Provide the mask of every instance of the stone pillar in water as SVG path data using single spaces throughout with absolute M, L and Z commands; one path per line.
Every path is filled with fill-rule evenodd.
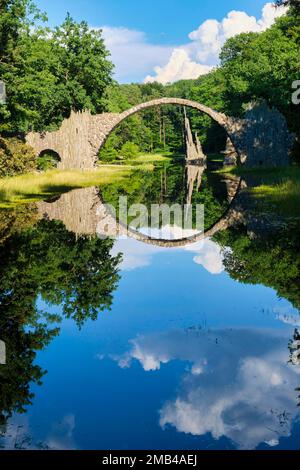
M 200 191 L 199 190 L 201 186 L 203 174 L 206 169 L 206 165 L 194 164 L 189 164 L 186 169 L 187 175 L 187 197 L 186 204 L 190 206 L 192 202 L 192 198 L 195 187 L 195 182 L 196 184 L 196 191 Z
M 5 365 L 6 363 L 6 348 L 5 344 L 1 339 L 0 342 L 0 365 Z
M 188 118 L 186 113 L 186 109 L 184 109 L 185 117 L 185 123 L 186 145 L 186 160 L 189 161 L 202 161 L 200 160 L 206 161 L 206 157 L 203 152 L 202 148 L 198 135 L 196 134 L 195 138 L 195 142 L 192 132 L 190 124 L 190 120 Z
M 5 104 L 6 100 L 6 89 L 5 84 L 1 79 L 0 82 L 0 104 Z

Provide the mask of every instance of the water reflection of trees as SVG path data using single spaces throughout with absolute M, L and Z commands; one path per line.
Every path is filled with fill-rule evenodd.
M 36 225 L 14 233 L 0 245 L 0 337 L 6 344 L 7 357 L 6 366 L 0 367 L 0 424 L 4 423 L 14 412 L 24 412 L 26 407 L 31 403 L 33 396 L 30 390 L 30 383 L 40 384 L 44 372 L 35 362 L 37 351 L 44 349 L 59 332 L 59 322 L 65 317 L 73 319 L 80 328 L 87 319 L 95 320 L 100 312 L 111 308 L 113 300 L 113 293 L 117 286 L 119 278 L 118 271 L 120 256 L 112 257 L 110 253 L 113 243 L 110 239 L 102 240 L 95 237 L 79 237 L 67 231 L 61 222 L 45 220 L 41 220 Z M 61 305 L 61 314 L 53 315 L 39 308 L 40 299 L 50 305 Z
M 216 240 L 224 247 L 224 266 L 231 277 L 243 283 L 252 284 L 262 284 L 268 287 L 275 289 L 280 297 L 284 297 L 292 303 L 294 307 L 300 309 L 300 239 L 299 235 L 300 231 L 300 223 L 294 222 L 284 226 L 277 230 L 269 232 L 266 226 L 265 230 L 258 233 L 252 231 L 249 235 L 246 225 L 240 225 L 219 233 L 215 236 Z
M 118 210 L 119 206 L 119 197 L 127 195 L 128 201 L 128 206 L 135 204 L 144 204 L 148 209 L 151 214 L 151 204 L 167 204 L 171 206 L 176 203 L 182 206 L 188 202 L 192 203 L 195 208 L 197 204 L 204 204 L 205 208 L 205 229 L 209 228 L 217 222 L 227 210 L 230 202 L 228 200 L 228 190 L 224 175 L 213 174 L 209 171 L 202 171 L 201 164 L 199 167 L 201 174 L 201 187 L 195 184 L 191 187 L 188 186 L 188 168 L 197 168 L 197 165 L 191 165 L 186 168 L 182 165 L 175 162 L 157 166 L 153 172 L 137 170 L 131 173 L 130 178 L 112 185 L 101 188 L 101 195 L 104 202 L 110 204 Z

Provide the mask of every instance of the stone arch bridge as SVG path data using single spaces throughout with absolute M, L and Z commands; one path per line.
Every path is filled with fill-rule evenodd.
M 178 98 L 162 98 L 140 104 L 122 113 L 105 113 L 97 115 L 93 115 L 88 111 L 76 113 L 72 112 L 69 118 L 64 120 L 59 130 L 53 132 L 39 133 L 29 133 L 26 138 L 27 143 L 32 146 L 38 156 L 44 151 L 49 150 L 56 152 L 60 158 L 59 169 L 93 169 L 98 159 L 99 151 L 112 131 L 125 119 L 145 109 L 157 106 L 168 105 L 175 105 L 193 108 L 209 116 L 223 128 L 234 146 L 239 158 L 239 162 L 248 166 L 283 166 L 289 164 L 289 154 L 295 138 L 289 133 L 286 120 L 276 109 L 269 109 L 265 103 L 251 105 L 244 119 L 229 117 L 204 105 L 194 101 Z
M 64 120 L 59 130 L 53 132 L 39 133 L 29 133 L 26 138 L 27 143 L 32 146 L 38 156 L 44 151 L 49 150 L 56 152 L 60 158 L 59 169 L 66 169 L 76 168 L 83 169 L 90 169 L 94 167 L 97 160 L 99 151 L 112 131 L 125 119 L 145 109 L 157 106 L 168 105 L 173 105 L 189 107 L 197 110 L 209 116 L 221 126 L 224 128 L 228 136 L 232 141 L 243 163 L 247 156 L 245 145 L 243 145 L 242 131 L 246 124 L 245 120 L 232 118 L 225 115 L 197 102 L 178 98 L 162 98 L 140 104 L 122 113 L 105 113 L 97 115 L 92 115 L 89 111 L 77 112 L 79 113 L 72 112 L 69 118 Z

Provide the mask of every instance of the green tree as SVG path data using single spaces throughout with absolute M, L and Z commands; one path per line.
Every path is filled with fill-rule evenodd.
M 75 234 L 67 231 L 62 223 L 53 221 L 42 220 L 34 227 L 12 236 L 0 249 L 1 270 L 0 277 L 0 283 L 2 291 L 11 293 L 16 292 L 26 300 L 26 292 L 35 292 L 35 300 L 38 295 L 51 304 L 59 305 L 63 303 L 63 313 L 77 322 L 80 326 L 86 318 L 96 319 L 99 312 L 109 309 L 112 303 L 112 293 L 115 289 L 119 278 L 117 268 L 121 257 L 111 257 L 110 252 L 113 242 L 109 240 L 102 240 L 96 237 L 81 237 L 77 238 Z M 35 312 L 35 308 L 30 304 L 25 307 L 23 303 L 18 306 L 21 315 L 23 310 Z M 15 280 L 16 272 L 18 280 Z
M 33 150 L 20 140 L 21 139 L 13 138 L 9 139 L 0 137 L 0 177 L 11 176 L 28 172 L 32 171 L 36 169 L 36 158 Z
M 8 67 L 8 68 L 13 66 L 13 57 L 16 48 L 22 35 L 25 31 L 28 32 L 29 28 L 33 25 L 35 20 L 40 19 L 46 19 L 46 16 L 41 14 L 41 13 L 35 6 L 32 0 L 0 0 L 0 9 L 1 13 L 0 18 L 0 63 L 2 68 Z
M 6 3 L 4 16 L 10 27 L 8 31 L 1 12 L 0 36 L 4 37 L 0 60 L 0 77 L 6 82 L 7 90 L 7 104 L 0 106 L 0 113 L 2 120 L 0 131 L 20 132 L 20 131 L 53 129 L 59 125 L 63 119 L 70 115 L 71 110 L 77 110 L 89 109 L 94 113 L 102 112 L 104 108 L 103 97 L 106 88 L 111 82 L 113 66 L 108 59 L 109 54 L 104 43 L 101 30 L 91 30 L 85 22 L 77 23 L 68 15 L 62 25 L 53 30 L 39 26 L 34 22 L 42 17 L 36 11 L 31 0 L 12 0 Z
M 137 145 L 135 143 L 128 141 L 122 147 L 120 151 L 121 155 L 125 157 L 126 158 L 132 158 L 136 157 L 139 153 L 139 149 Z
M 106 87 L 112 82 L 111 76 L 113 69 L 112 63 L 108 60 L 109 54 L 102 37 L 102 30 L 96 30 L 90 29 L 89 25 L 85 22 L 77 23 L 68 14 L 63 24 L 55 29 L 53 37 L 54 43 L 59 51 L 59 59 L 60 63 L 59 78 L 65 86 L 68 96 L 66 111 L 67 113 L 70 108 L 76 110 L 89 109 L 94 113 L 102 113 L 104 108 L 103 98 Z
M 287 6 L 295 8 L 300 9 L 300 4 L 299 0 L 276 0 L 275 4 L 279 7 L 280 6 Z
M 284 114 L 287 119 L 290 129 L 296 133 L 299 141 L 300 135 L 300 117 L 298 107 L 293 104 L 291 98 L 292 88 L 292 82 L 299 78 L 299 49 L 300 29 L 299 14 L 292 8 L 286 16 L 279 18 L 271 28 L 260 34 L 256 33 L 242 34 L 228 40 L 225 45 L 221 54 L 222 72 L 225 78 L 225 91 L 223 95 L 225 103 L 229 103 L 232 114 L 242 117 L 246 103 L 262 99 L 266 100 L 269 105 L 277 108 Z

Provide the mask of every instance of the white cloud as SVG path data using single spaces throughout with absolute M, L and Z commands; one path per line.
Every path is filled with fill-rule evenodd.
M 8 450 L 15 449 L 34 450 L 41 449 L 41 443 L 44 448 L 54 450 L 76 450 L 73 435 L 76 426 L 75 417 L 73 414 L 64 416 L 51 424 L 51 429 L 49 435 L 45 437 L 41 435 L 37 441 L 34 430 L 34 426 L 30 426 L 30 417 L 18 414 L 14 414 L 12 418 L 8 423 L 6 427 L 6 432 L 1 435 L 0 432 L 0 447 Z
M 223 262 L 224 259 L 223 254 L 221 247 L 210 239 L 207 239 L 203 242 L 199 242 L 186 248 L 186 250 L 196 253 L 196 255 L 194 258 L 194 262 L 202 266 L 210 273 L 215 275 L 220 274 L 225 270 Z
M 121 264 L 120 269 L 124 271 L 130 271 L 151 265 L 154 256 L 159 253 L 169 250 L 169 249 L 143 243 L 131 238 L 121 238 L 116 241 L 112 250 L 112 256 L 116 255 L 121 252 L 123 255 L 123 260 Z M 220 274 L 224 271 L 223 258 L 222 250 L 218 244 L 207 238 L 199 242 L 188 245 L 182 248 L 174 248 L 174 250 L 180 250 L 187 251 L 195 255 L 192 261 L 201 266 L 210 273 L 215 275 Z M 172 228 L 169 225 L 164 232 L 163 230 L 163 235 L 160 233 L 161 238 L 169 238 L 165 235 L 172 235 L 169 239 L 183 238 L 194 234 L 189 232 L 182 233 L 182 229 Z M 155 235 L 152 233 L 153 236 L 158 236 L 158 231 Z
M 145 83 L 150 83 L 156 81 L 160 83 L 165 84 L 169 83 L 170 81 L 174 82 L 183 79 L 193 79 L 197 78 L 201 75 L 205 74 L 212 70 L 212 66 L 204 65 L 192 61 L 187 52 L 183 49 L 178 48 L 173 50 L 171 57 L 169 61 L 165 67 L 161 67 L 157 66 L 154 68 L 156 75 L 154 76 L 148 75 L 145 79 Z
M 181 79 L 190 79 L 195 78 L 208 72 L 214 66 L 218 65 L 219 55 L 226 40 L 240 33 L 255 32 L 262 32 L 271 26 L 277 18 L 285 14 L 287 10 L 286 6 L 275 9 L 272 3 L 267 3 L 262 10 L 261 18 L 257 20 L 254 16 L 249 16 L 246 12 L 233 10 L 222 20 L 209 19 L 200 25 L 198 29 L 189 34 L 190 42 L 174 49 L 166 65 L 162 66 L 157 66 L 154 68 L 155 74 L 146 76 L 145 82 L 156 81 L 163 83 L 174 82 Z
M 273 312 L 276 316 L 277 320 L 278 320 L 288 325 L 291 325 L 295 327 L 300 327 L 300 322 L 299 313 L 297 309 L 290 307 L 277 307 L 273 309 Z
M 123 255 L 123 259 L 120 268 L 123 271 L 133 271 L 133 270 L 151 265 L 152 261 L 152 257 L 159 252 L 163 251 L 163 249 L 158 247 L 146 244 L 138 241 L 134 239 L 126 238 L 128 239 L 120 238 L 115 243 L 111 253 L 114 256 L 121 252 Z
M 60 421 L 53 424 L 52 427 L 52 431 L 50 435 L 45 442 L 48 448 L 55 450 L 75 450 L 76 448 L 74 442 L 73 435 L 76 425 L 75 415 L 70 414 L 63 417 Z
M 294 422 L 299 419 L 299 409 L 297 409 L 297 394 L 295 390 L 299 385 L 299 373 L 297 368 L 287 364 L 288 355 L 287 346 L 289 337 L 286 333 L 274 330 L 239 329 L 215 330 L 189 329 L 191 330 L 176 330 L 139 337 L 131 341 L 131 349 L 120 358 L 115 358 L 121 367 L 129 367 L 132 361 L 138 361 L 146 372 L 159 370 L 166 363 L 179 360 L 190 363 L 189 371 L 185 373 L 177 390 L 177 397 L 165 403 L 160 410 L 160 426 L 174 426 L 178 432 L 200 436 L 210 433 L 217 440 L 224 436 L 231 440 L 239 449 L 253 449 L 263 443 L 273 446 L 278 445 L 280 438 L 290 436 Z
M 231 11 L 220 21 L 209 19 L 204 22 L 194 31 L 187 35 L 190 41 L 185 44 L 172 46 L 150 43 L 145 32 L 122 27 L 102 26 L 104 40 L 111 53 L 111 58 L 115 66 L 115 78 L 122 83 L 143 81 L 147 83 L 157 81 L 164 84 L 184 79 L 193 79 L 208 72 L 218 65 L 219 54 L 223 45 L 227 39 L 243 32 L 259 32 L 263 31 L 272 25 L 276 19 L 286 13 L 287 7 L 274 8 L 273 4 L 269 2 L 262 9 L 261 17 L 258 19 L 242 11 Z M 149 74 L 152 69 L 155 73 Z

